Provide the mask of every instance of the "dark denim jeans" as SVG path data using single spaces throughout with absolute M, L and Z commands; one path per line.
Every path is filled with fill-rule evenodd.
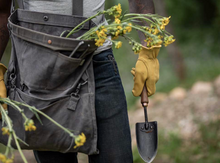
M 119 74 L 116 62 L 112 53 L 112 49 L 108 49 L 93 57 L 95 80 L 96 87 L 95 104 L 97 120 L 98 134 L 98 148 L 100 153 L 97 155 L 89 155 L 89 163 L 131 163 L 133 162 L 131 146 L 131 138 L 129 124 L 128 119 L 126 99 Z M 64 153 L 45 151 L 34 151 L 35 156 L 38 163 L 77 163 L 77 153 Z

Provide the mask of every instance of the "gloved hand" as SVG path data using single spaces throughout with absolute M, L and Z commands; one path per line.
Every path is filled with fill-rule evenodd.
M 134 86 L 132 92 L 134 96 L 140 96 L 142 92 L 145 83 L 148 92 L 148 96 L 150 96 L 154 94 L 156 90 L 156 86 L 155 85 L 157 82 L 159 78 L 159 63 L 157 57 L 161 46 L 155 46 L 151 48 L 149 48 L 143 47 L 140 53 L 139 52 L 139 57 L 137 62 L 135 68 L 132 68 L 131 73 L 133 74 L 134 78 Z
M 0 97 L 5 98 L 7 97 L 7 93 L 6 88 L 4 81 L 4 75 L 7 69 L 1 62 L 0 64 Z M 7 105 L 6 104 L 2 104 L 3 107 L 6 111 L 7 109 Z M 1 119 L 1 114 L 0 117 Z

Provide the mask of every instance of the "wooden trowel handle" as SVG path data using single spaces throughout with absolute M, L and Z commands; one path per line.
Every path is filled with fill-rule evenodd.
M 148 94 L 146 86 L 144 84 L 144 86 L 141 96 L 141 102 L 143 107 L 147 107 L 149 102 L 148 98 Z

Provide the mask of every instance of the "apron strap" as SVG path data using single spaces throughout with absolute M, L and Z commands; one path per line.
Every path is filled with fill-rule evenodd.
M 11 14 L 15 9 L 16 3 L 16 0 L 12 0 L 11 10 Z M 17 0 L 19 8 L 24 9 L 23 2 L 23 0 Z
M 72 15 L 76 15 L 83 16 L 83 0 L 72 0 Z

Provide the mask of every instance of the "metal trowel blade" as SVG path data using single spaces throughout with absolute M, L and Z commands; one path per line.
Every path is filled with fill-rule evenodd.
M 139 153 L 141 157 L 145 162 L 150 163 L 153 161 L 157 153 L 158 142 L 158 138 L 157 123 L 156 121 L 152 122 L 148 122 L 149 126 L 147 130 L 145 127 L 146 122 L 140 123 L 136 123 L 136 133 L 137 145 Z

